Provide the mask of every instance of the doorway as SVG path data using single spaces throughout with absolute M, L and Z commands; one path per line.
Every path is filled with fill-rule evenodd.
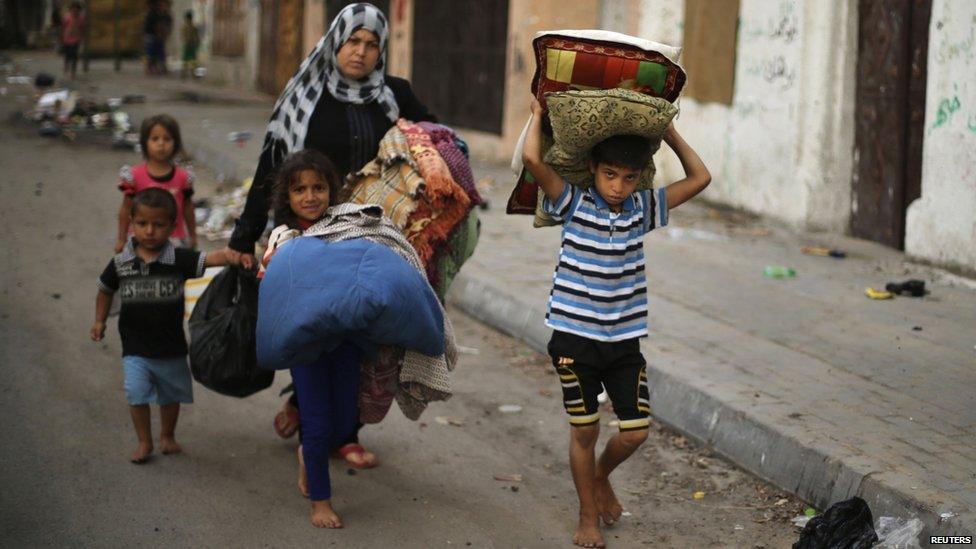
M 852 189 L 851 232 L 853 236 L 873 240 L 898 249 L 904 249 L 905 219 L 908 206 L 921 195 L 921 173 L 927 66 L 927 51 L 932 0 L 860 0 L 855 129 L 855 161 Z
M 279 95 L 297 70 L 303 58 L 302 42 L 304 5 L 304 0 L 261 0 L 260 23 L 260 49 L 258 71 L 258 89 L 272 95 Z

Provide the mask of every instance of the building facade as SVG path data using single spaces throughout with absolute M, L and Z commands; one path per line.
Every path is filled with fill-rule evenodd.
M 797 228 L 845 233 L 904 249 L 911 257 L 971 274 L 976 273 L 976 46 L 976 3 L 943 0 L 578 0 L 389 0 L 377 3 L 388 15 L 391 25 L 388 72 L 410 79 L 419 97 L 447 123 L 460 129 L 478 154 L 488 160 L 508 161 L 528 113 L 531 81 L 535 68 L 531 41 L 538 30 L 604 28 L 684 48 L 681 61 L 689 76 L 676 125 L 701 154 L 714 175 L 705 199 L 772 217 Z M 331 0 L 177 0 L 173 5 L 194 4 L 206 15 L 210 77 L 276 94 L 324 32 L 332 16 L 348 2 Z M 681 165 L 666 147 L 657 155 L 660 181 L 677 179 Z

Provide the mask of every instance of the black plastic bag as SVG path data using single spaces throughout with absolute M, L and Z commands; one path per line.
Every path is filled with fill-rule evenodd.
M 874 529 L 872 514 L 866 502 L 857 496 L 832 505 L 826 512 L 811 519 L 804 528 L 798 541 L 793 544 L 793 549 L 866 549 L 872 547 L 879 539 Z
M 209 389 L 228 396 L 245 397 L 269 387 L 272 383 L 275 372 L 257 367 L 255 334 L 258 308 L 258 282 L 253 273 L 233 267 L 227 267 L 214 278 L 198 300 L 189 321 L 190 338 L 189 355 L 191 370 L 194 379 Z

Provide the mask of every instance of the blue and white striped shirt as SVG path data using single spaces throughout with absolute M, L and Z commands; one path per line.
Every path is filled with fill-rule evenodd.
M 563 193 L 554 204 L 547 197 L 543 203 L 544 210 L 563 224 L 562 241 L 545 323 L 553 329 L 600 341 L 620 341 L 647 335 L 647 285 L 644 267 L 643 236 L 651 230 L 667 224 L 668 212 L 665 189 L 636 191 L 623 202 L 619 214 L 613 212 L 594 187 L 583 189 L 565 183 Z

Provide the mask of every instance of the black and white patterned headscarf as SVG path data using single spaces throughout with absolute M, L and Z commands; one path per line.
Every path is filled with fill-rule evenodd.
M 399 109 L 392 91 L 386 84 L 384 74 L 388 36 L 388 21 L 379 9 L 369 3 L 356 3 L 348 6 L 341 10 L 309 56 L 304 60 L 279 97 L 267 128 L 264 148 L 272 150 L 273 164 L 277 164 L 288 154 L 303 149 L 309 120 L 325 88 L 339 101 L 356 104 L 378 102 L 389 119 L 395 122 L 399 115 Z M 366 29 L 376 34 L 379 39 L 380 55 L 376 66 L 370 74 L 362 79 L 356 80 L 344 76 L 338 68 L 335 54 L 358 29 Z

